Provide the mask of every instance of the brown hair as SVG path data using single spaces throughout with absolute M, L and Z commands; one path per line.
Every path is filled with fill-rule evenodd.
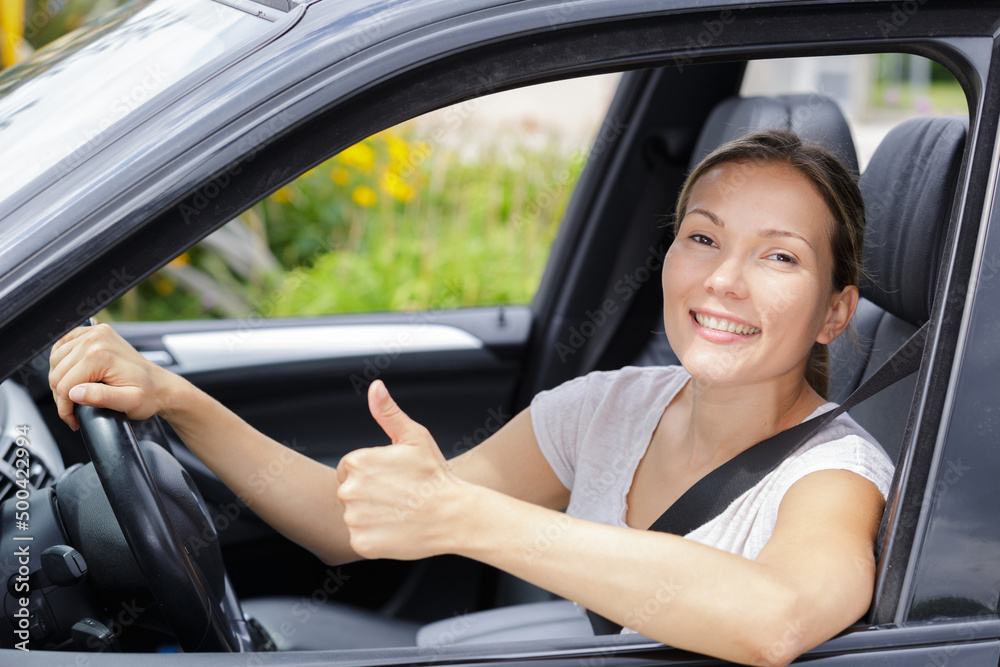
M 707 156 L 692 170 L 681 189 L 674 215 L 673 228 L 675 237 L 686 210 L 692 189 L 695 183 L 712 168 L 724 163 L 757 164 L 782 164 L 792 167 L 809 179 L 823 199 L 832 217 L 831 244 L 834 263 L 831 288 L 838 291 L 849 285 L 859 285 L 862 268 L 862 256 L 865 222 L 864 203 L 855 179 L 850 172 L 829 150 L 818 145 L 803 142 L 794 131 L 783 129 L 771 129 L 750 133 L 721 146 Z M 825 399 L 828 393 L 829 365 L 827 346 L 818 342 L 813 345 L 806 371 L 806 381 Z

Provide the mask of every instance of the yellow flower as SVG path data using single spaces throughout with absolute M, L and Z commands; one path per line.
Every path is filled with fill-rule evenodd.
M 417 193 L 415 188 L 408 184 L 398 175 L 389 171 L 385 171 L 382 175 L 380 182 L 381 189 L 395 199 L 402 202 L 408 202 L 415 198 Z
M 352 196 L 352 200 L 358 205 L 364 207 L 371 207 L 375 205 L 377 196 L 374 190 L 367 186 L 361 185 L 353 189 Z
M 174 259 L 168 264 L 171 266 L 178 267 L 187 266 L 190 262 L 189 258 L 188 253 L 185 252 L 180 255 Z
M 389 154 L 392 161 L 404 165 L 410 161 L 409 148 L 406 141 L 396 136 L 386 134 L 385 140 L 389 150 Z
M 354 145 L 344 150 L 337 156 L 337 160 L 347 166 L 352 166 L 366 172 L 370 171 L 374 165 L 376 160 L 375 151 L 367 144 L 363 142 Z
M 271 199 L 280 204 L 286 204 L 291 202 L 293 197 L 293 190 L 288 186 L 284 186 L 271 195 Z
M 175 291 L 175 285 L 170 279 L 164 278 L 157 278 L 153 285 L 156 292 L 161 296 L 167 296 Z
M 346 185 L 349 179 L 349 173 L 344 167 L 336 166 L 331 170 L 330 175 L 331 180 L 336 184 L 341 186 Z

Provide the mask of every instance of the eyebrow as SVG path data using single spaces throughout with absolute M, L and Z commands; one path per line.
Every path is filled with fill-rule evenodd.
M 716 225 L 722 228 L 726 227 L 724 223 L 720 218 L 710 211 L 703 209 L 699 208 L 695 208 L 688 211 L 687 215 L 694 213 L 698 213 L 707 217 Z
M 791 231 L 769 228 L 761 231 L 760 236 L 764 238 L 770 238 L 787 237 L 799 239 L 812 249 L 811 243 L 804 237 Z
M 798 239 L 802 241 L 812 249 L 812 244 L 804 237 L 797 233 L 786 230 L 767 228 L 760 231 L 760 236 L 764 238 L 775 238 L 786 237 Z M 721 228 L 725 228 L 725 222 L 712 212 L 701 208 L 690 209 L 687 214 L 697 213 L 706 217 L 714 224 Z

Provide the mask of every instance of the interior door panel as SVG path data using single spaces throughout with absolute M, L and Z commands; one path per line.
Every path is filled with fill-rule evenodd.
M 119 324 L 115 327 L 144 354 L 161 361 L 218 399 L 264 433 L 322 462 L 334 466 L 342 455 L 356 448 L 386 444 L 388 439 L 369 415 L 366 394 L 368 383 L 380 377 L 403 410 L 430 429 L 447 458 L 463 452 L 497 430 L 512 416 L 511 402 L 520 371 L 520 358 L 531 327 L 528 307 L 502 307 L 413 314 L 401 313 L 258 322 L 255 327 L 246 322 L 218 321 Z

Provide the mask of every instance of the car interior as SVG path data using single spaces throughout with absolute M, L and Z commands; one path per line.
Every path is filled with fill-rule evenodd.
M 858 181 L 866 201 L 868 223 L 865 250 L 865 279 L 852 333 L 831 344 L 831 400 L 841 403 L 929 318 L 942 245 L 951 210 L 967 129 L 967 119 L 954 117 L 912 119 L 901 124 L 886 136 Z M 858 162 L 848 124 L 833 99 L 817 95 L 788 95 L 775 97 L 726 98 L 714 108 L 703 126 L 690 162 L 691 167 L 718 146 L 751 130 L 770 128 L 791 128 L 805 138 L 830 148 L 857 174 Z M 412 621 L 386 619 L 333 604 L 322 606 L 289 644 L 289 648 L 344 647 L 357 640 L 361 646 L 412 645 L 417 627 Z M 473 643 L 559 636 L 575 632 L 569 612 L 543 601 L 499 612 L 486 612 L 454 643 Z M 902 464 L 900 448 L 916 380 L 912 375 L 852 409 L 851 416 L 882 443 L 890 457 Z M 277 628 L 295 598 L 264 598 L 244 602 L 244 608 L 267 628 Z M 668 365 L 678 363 L 662 333 L 662 321 L 631 363 L 635 365 Z M 452 624 L 451 618 L 425 626 L 416 637 L 426 645 L 435 645 Z
M 830 148 L 857 174 L 859 162 L 849 124 L 834 100 L 819 93 L 740 97 L 745 62 L 720 62 L 687 67 L 696 77 L 670 67 L 627 72 L 605 120 L 609 149 L 593 151 L 572 198 L 530 315 L 527 306 L 436 313 L 434 322 L 464 327 L 486 342 L 487 353 L 403 355 L 383 375 L 401 406 L 430 429 L 448 456 L 457 453 L 464 436 L 480 427 L 486 407 L 511 413 L 524 407 L 535 393 L 592 370 L 677 363 L 663 332 L 659 276 L 647 276 L 621 312 L 564 360 L 551 352 L 605 299 L 615 297 L 616 278 L 631 273 L 672 240 L 664 219 L 688 170 L 717 146 L 750 130 L 783 127 Z M 169 430 L 154 422 L 134 425 L 140 435 L 166 446 L 190 472 L 213 519 L 232 587 L 244 607 L 280 650 L 339 649 L 494 642 L 573 636 L 580 627 L 567 616 L 567 603 L 509 575 L 457 557 L 439 557 L 418 563 L 364 562 L 330 568 L 276 534 L 236 500 Z M 968 117 L 920 117 L 900 123 L 885 136 L 859 177 L 868 218 L 862 298 L 850 332 L 831 344 L 831 401 L 841 402 L 931 316 L 940 266 L 963 170 Z M 381 441 L 376 426 L 345 416 L 365 413 L 361 400 L 344 382 L 331 389 L 324 378 L 358 371 L 359 359 L 255 365 L 249 369 L 195 369 L 187 376 L 274 438 L 329 463 L 356 446 Z M 923 455 L 906 446 L 917 377 L 910 377 L 850 410 L 852 417 L 878 440 L 898 465 L 877 548 L 894 537 L 888 526 L 905 495 L 900 488 L 901 471 Z M 55 437 L 67 468 L 88 460 L 79 440 L 57 421 L 43 377 L 35 376 L 25 383 Z M 163 338 L 193 333 L 185 324 L 123 323 L 115 327 L 141 351 L 150 354 L 169 352 Z M 407 321 L 401 315 L 320 317 L 310 326 Z M 132 568 L 115 561 L 111 569 L 128 573 L 107 599 L 133 596 L 142 586 Z M 443 393 L 427 394 L 424 380 L 430 368 L 443 383 L 457 421 L 436 410 Z M 145 650 L 159 635 L 137 627 L 122 637 L 124 650 Z M 901 570 L 880 558 L 877 586 L 888 589 Z M 876 622 L 879 604 L 889 604 L 879 596 L 862 625 Z M 197 332 L 222 331 L 226 325 L 209 323 Z M 475 623 L 464 623 L 465 613 L 479 614 Z M 276 329 L 304 323 L 291 321 L 273 324 Z M 286 399 L 273 404 L 269 397 L 281 394 Z

